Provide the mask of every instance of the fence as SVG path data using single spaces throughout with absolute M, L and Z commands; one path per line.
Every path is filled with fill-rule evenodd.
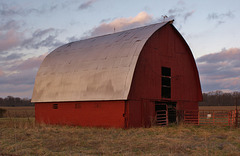
M 239 127 L 240 127 L 240 110 L 233 110 L 229 111 L 223 110 L 200 110 L 198 111 L 194 110 L 192 111 L 189 110 L 185 111 L 179 111 L 178 114 L 179 119 L 184 121 L 184 123 L 188 124 L 207 125 L 216 125 L 229 126 L 234 127 L 232 126 Z

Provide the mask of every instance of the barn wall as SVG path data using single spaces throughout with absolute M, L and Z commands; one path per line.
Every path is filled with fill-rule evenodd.
M 171 94 L 171 98 L 165 100 L 178 101 L 195 101 L 193 102 L 201 101 L 202 97 L 198 74 L 195 62 L 188 46 L 181 36 L 175 29 L 172 25 L 166 25 L 152 35 L 145 45 L 140 55 L 135 71 L 129 95 L 129 99 L 157 99 L 161 100 L 161 67 L 171 67 L 171 87 L 172 91 Z
M 129 100 L 129 124 L 135 126 L 143 126 L 147 126 L 152 123 L 155 115 L 155 105 L 154 100 L 159 101 L 164 100 L 168 100 L 177 102 L 177 110 L 198 110 L 198 101 L 202 101 L 202 96 L 199 78 L 198 73 L 195 62 L 190 49 L 185 41 L 175 28 L 171 25 L 166 25 L 152 35 L 145 45 L 141 53 L 136 66 L 130 91 L 128 98 Z M 161 67 L 167 67 L 171 68 L 171 99 L 163 99 L 161 96 Z M 144 100 L 145 105 L 142 104 Z M 138 119 L 134 119 L 135 116 Z M 140 111 L 139 109 L 143 109 Z
M 142 127 L 142 121 L 141 106 L 141 102 L 137 100 L 134 100 L 126 102 L 128 103 L 128 128 L 135 127 Z
M 128 106 L 128 128 L 135 127 L 150 127 L 154 121 L 155 115 L 155 105 L 154 101 L 144 100 L 129 100 L 128 102 L 127 100 Z
M 177 110 L 199 110 L 198 103 L 199 102 L 189 101 L 178 101 Z
M 63 124 L 74 125 L 87 126 L 92 127 L 90 126 L 109 127 L 124 128 L 125 126 L 125 119 L 124 115 L 125 111 L 125 101 L 100 101 L 98 102 L 72 102 L 50 103 L 36 103 L 35 106 L 35 116 L 36 122 L 40 123 L 57 124 Z M 53 104 L 58 104 L 58 109 L 53 109 Z

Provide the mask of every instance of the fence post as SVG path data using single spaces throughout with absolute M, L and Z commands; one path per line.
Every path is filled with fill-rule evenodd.
M 232 111 L 232 126 L 234 126 L 235 118 L 235 111 Z
M 183 122 L 185 125 L 185 110 L 183 110 Z
M 198 124 L 199 126 L 200 114 L 200 110 L 198 110 L 197 114 L 198 112 Z
M 168 110 L 167 112 L 168 108 L 167 107 L 166 114 L 166 124 L 168 127 Z
M 230 126 L 230 118 L 231 114 L 232 113 L 228 112 L 228 126 Z
M 238 125 L 238 110 L 236 110 L 235 116 L 236 114 L 235 121 L 235 126 L 237 129 Z
M 213 113 L 213 125 L 215 125 L 215 121 L 214 116 L 215 118 L 214 110 Z

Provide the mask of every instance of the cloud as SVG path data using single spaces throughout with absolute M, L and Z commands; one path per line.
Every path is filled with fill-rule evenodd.
M 0 77 L 4 75 L 4 73 L 0 68 Z
M 9 75 L 5 74 L 4 76 L 0 77 L 0 83 L 1 85 L 5 84 L 14 85 L 24 85 L 22 84 L 29 85 L 33 85 L 34 83 L 34 79 L 37 72 L 36 70 L 32 71 L 33 70 L 27 70 L 23 71 L 19 71 L 15 73 L 13 73 Z
M 0 3 L 0 17 L 7 18 L 15 16 L 27 16 L 31 14 L 38 14 L 36 15 L 43 14 L 48 12 L 52 12 L 58 9 L 59 9 L 59 4 L 48 5 L 38 6 L 38 9 L 34 8 L 31 8 L 21 7 L 21 4 L 15 3 L 13 4 L 15 5 L 11 5 L 4 3 Z M 64 5 L 67 6 L 69 5 L 69 2 L 68 1 L 68 5 Z
M 180 0 L 176 3 L 179 5 L 185 5 L 186 3 L 182 0 Z
M 44 54 L 36 57 L 32 57 L 25 60 L 21 60 L 15 61 L 11 67 L 7 68 L 5 67 L 4 71 L 0 69 L 0 95 L 2 96 L 6 96 L 10 95 L 15 96 L 28 97 L 32 94 L 32 90 L 34 85 L 34 82 L 37 71 L 40 66 L 41 63 L 45 57 L 46 57 L 47 53 Z
M 21 85 L 7 84 L 1 84 L 0 91 L 0 97 L 3 97 L 12 96 L 25 98 L 28 97 L 26 98 L 31 98 L 32 93 L 33 89 L 33 85 L 19 84 Z
M 76 41 L 81 40 L 81 37 L 71 36 L 73 37 L 68 37 L 67 40 L 68 42 L 72 42 Z
M 7 22 L 0 25 L 0 31 L 4 31 L 12 29 L 19 29 L 20 27 L 21 22 L 18 22 L 14 20 L 11 20 L 7 21 Z
M 0 3 L 0 15 L 3 16 L 8 16 L 17 15 L 19 13 L 19 9 L 15 7 L 10 7 L 6 4 L 2 3 Z
M 230 49 L 222 49 L 222 51 L 221 52 L 205 55 L 197 59 L 198 61 L 202 62 L 213 63 L 222 62 L 237 61 L 237 63 L 240 58 L 240 49 L 238 48 L 232 48 Z
M 57 39 L 59 34 L 61 30 L 51 28 L 45 29 L 39 29 L 32 31 L 23 27 L 24 23 L 20 21 L 11 20 L 11 18 L 0 21 L 0 87 L 0 96 L 6 96 L 10 95 L 15 96 L 27 97 L 31 96 L 34 84 L 34 80 L 38 69 L 42 61 L 46 57 L 47 53 L 43 55 L 32 57 L 26 59 L 28 56 L 28 52 L 30 48 L 32 53 L 36 49 L 44 47 L 51 49 L 63 44 L 62 42 Z
M 21 6 L 17 4 L 9 6 L 9 5 L 4 3 L 0 3 L 0 16 L 7 18 L 14 16 L 24 16 L 28 15 L 32 13 L 43 13 L 43 10 L 40 10 L 32 8 L 24 9 L 20 7 Z
M 21 71 L 23 70 L 27 70 L 31 69 L 29 70 L 36 68 L 37 70 L 40 66 L 40 65 L 45 57 L 46 57 L 47 53 L 44 54 L 37 57 L 32 57 L 28 59 L 23 61 L 19 64 L 12 67 L 10 68 L 13 70 Z
M 225 18 L 233 18 L 234 16 L 234 15 L 230 10 L 229 12 L 218 14 L 220 13 L 214 13 L 208 14 L 208 15 L 207 19 L 212 20 L 217 20 Z
M 145 12 L 140 12 L 137 16 L 133 17 L 123 18 L 118 18 L 109 23 L 106 23 L 104 22 L 97 27 L 96 27 L 90 31 L 90 35 L 92 36 L 96 36 L 114 32 L 114 30 L 116 31 L 120 31 L 125 30 L 139 26 L 141 26 L 151 22 L 153 17 Z
M 198 67 L 202 84 L 203 90 L 204 91 L 206 92 L 216 90 L 230 90 L 234 91 L 236 90 L 240 91 L 240 61 L 240 48 L 232 48 L 230 49 L 224 49 L 220 52 L 211 54 L 205 55 L 201 57 L 196 60 Z
M 4 51 L 8 50 L 21 44 L 21 40 L 23 35 L 21 34 L 23 33 L 20 33 L 13 29 L 11 29 L 7 31 L 1 31 L 0 29 L 0 53 Z
M 183 26 L 183 24 L 187 22 L 189 19 L 189 18 L 193 16 L 195 12 L 194 10 L 190 10 L 190 12 L 187 8 L 183 7 L 185 6 L 185 2 L 181 0 L 177 2 L 177 7 L 172 8 L 170 9 L 164 14 L 159 18 L 156 20 L 154 21 L 156 22 L 160 22 L 170 20 L 174 20 L 175 25 L 178 25 L 178 30 L 181 30 Z
M 78 8 L 80 10 L 86 9 L 92 6 L 93 3 L 97 1 L 95 0 L 89 0 L 81 4 Z
M 5 57 L 0 57 L 0 61 L 3 60 L 7 61 L 14 60 L 18 59 L 26 55 L 22 53 L 13 53 Z
M 183 15 L 184 19 L 185 22 L 189 17 L 193 15 L 194 11 L 189 11 L 191 12 L 188 12 Z
M 169 15 L 177 15 L 182 12 L 183 12 L 183 9 L 177 8 L 172 8 L 174 9 L 169 9 L 168 12 Z
M 216 12 L 209 14 L 208 15 L 207 19 L 210 21 L 217 21 L 217 24 L 221 24 L 225 23 L 226 20 L 232 18 L 234 18 L 234 16 L 233 12 L 229 11 L 225 13 L 214 13 Z
M 59 6 L 56 4 L 54 5 L 53 5 L 49 7 L 49 11 L 52 11 L 50 12 L 57 10 Z
M 9 50 L 20 45 L 24 37 L 24 33 L 19 31 L 19 30 L 24 24 L 25 23 L 21 21 L 11 20 L 3 20 L 1 21 L 0 22 L 0 52 L 1 54 L 5 51 Z
M 2 53 L 6 51 L 18 48 L 21 50 L 26 49 L 38 49 L 41 47 L 54 48 L 59 46 L 63 44 L 64 43 L 59 40 L 58 39 L 58 35 L 63 31 L 56 29 L 52 28 L 44 29 L 38 29 L 33 32 L 27 37 L 26 31 L 19 31 L 20 27 L 19 23 L 13 20 L 11 20 L 4 24 L 0 25 L 0 53 Z
M 50 48 L 54 47 L 54 48 L 59 46 L 63 44 L 62 42 L 57 39 L 58 35 L 61 31 L 53 28 L 49 28 L 47 29 L 43 29 L 45 30 L 39 29 L 34 32 L 33 32 L 32 36 L 28 38 L 23 41 L 21 46 L 25 48 L 30 49 L 32 48 L 37 49 L 41 47 L 46 47 Z
M 178 17 L 178 18 L 182 18 L 184 22 L 186 22 L 190 16 L 191 17 L 194 13 L 195 12 L 194 10 L 186 12 L 186 9 L 182 8 L 172 8 L 174 9 L 169 9 L 167 15 L 169 20 L 170 19 L 174 19 Z M 183 2 L 182 5 L 184 5 Z M 181 2 L 180 0 L 179 3 Z
M 41 63 L 45 57 L 46 57 L 47 53 L 44 54 L 36 57 L 32 57 L 25 60 L 19 59 L 19 60 L 12 63 L 12 66 L 8 67 L 5 67 L 5 73 L 9 73 L 8 74 L 4 74 L 4 77 L 1 77 L 0 82 L 0 84 L 8 83 L 13 84 L 32 84 L 32 83 L 34 80 L 35 75 Z

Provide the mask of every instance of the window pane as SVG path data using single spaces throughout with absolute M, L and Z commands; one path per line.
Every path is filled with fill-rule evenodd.
M 162 98 L 171 98 L 171 88 L 167 87 L 162 87 Z
M 162 86 L 166 86 L 171 87 L 171 79 L 167 77 L 162 77 Z
M 170 78 L 171 74 L 171 69 L 166 67 L 162 67 L 162 76 L 169 76 Z
M 162 98 L 171 98 L 171 68 L 166 67 L 162 67 L 162 91 L 161 89 Z
M 53 109 L 58 109 L 58 104 L 53 104 Z

